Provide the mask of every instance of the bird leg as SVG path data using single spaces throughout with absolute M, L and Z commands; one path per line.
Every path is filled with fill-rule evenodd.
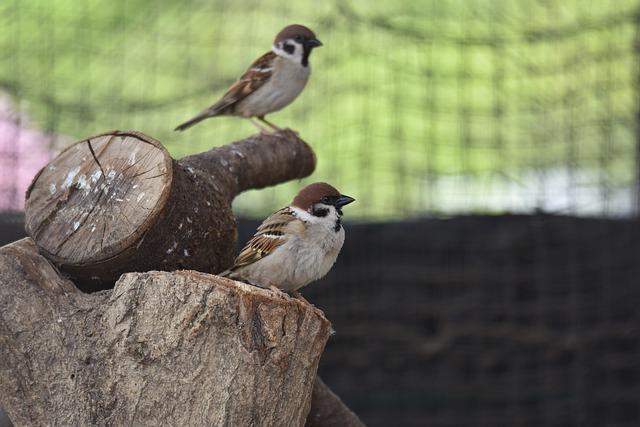
M 274 130 L 277 131 L 281 130 L 282 129 L 265 119 L 264 116 L 257 116 L 257 118 L 261 121 L 266 124 Z
M 278 295 L 279 297 L 284 298 L 288 297 L 288 294 L 277 287 L 273 285 L 271 285 L 270 284 L 269 289 Z
M 250 122 L 259 130 L 261 134 L 269 134 L 270 132 L 263 126 L 259 123 L 254 120 L 253 118 L 249 118 Z

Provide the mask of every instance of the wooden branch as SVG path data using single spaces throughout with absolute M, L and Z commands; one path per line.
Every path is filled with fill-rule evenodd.
M 303 425 L 309 411 L 318 362 L 330 332 L 330 324 L 320 311 L 301 301 L 219 277 L 192 271 L 133 273 L 123 275 L 113 290 L 86 294 L 81 292 L 69 281 L 60 277 L 54 267 L 38 253 L 30 238 L 0 248 L 0 386 L 0 399 L 15 425 L 292 425 Z
M 316 165 L 315 155 L 308 145 L 298 138 L 297 134 L 290 130 L 286 129 L 273 134 L 257 134 L 245 139 L 199 154 L 186 157 L 179 161 L 183 166 L 205 171 L 218 185 L 222 184 L 227 194 L 231 199 L 245 190 L 262 188 L 290 180 L 304 178 L 312 173 Z
M 33 238 L 41 252 L 85 290 L 110 288 L 122 273 L 135 271 L 189 269 L 212 273 L 221 271 L 231 265 L 236 234 L 236 227 L 230 203 L 238 193 L 250 188 L 259 188 L 292 179 L 308 176 L 315 169 L 315 157 L 311 148 L 294 133 L 288 130 L 270 134 L 259 134 L 223 147 L 175 161 L 158 141 L 140 133 L 117 131 L 80 141 L 65 150 L 36 176 L 27 193 L 25 212 L 27 234 Z
M 357 415 L 350 410 L 335 393 L 333 393 L 320 377 L 317 377 L 313 389 L 311 409 L 307 418 L 306 427 L 362 427 L 364 425 Z

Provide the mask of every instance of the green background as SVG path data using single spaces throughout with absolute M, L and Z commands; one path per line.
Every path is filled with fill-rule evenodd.
M 634 51 L 638 1 L 337 1 L 322 2 L 244 1 L 7 0 L 0 2 L 0 90 L 6 91 L 31 119 L 30 125 L 76 140 L 112 129 L 136 129 L 162 140 L 176 158 L 217 146 L 256 132 L 250 121 L 234 118 L 218 118 L 206 121 L 184 133 L 174 133 L 172 128 L 214 102 L 254 59 L 269 49 L 274 35 L 287 23 L 310 25 L 325 45 L 311 55 L 312 74 L 308 87 L 290 107 L 267 118 L 281 126 L 293 128 L 314 147 L 319 160 L 316 174 L 305 180 L 242 195 L 235 203 L 239 213 L 259 217 L 288 203 L 301 184 L 325 179 L 358 200 L 346 212 L 352 218 L 391 219 L 432 214 L 521 212 L 553 207 L 558 199 L 561 212 L 607 215 L 625 213 L 632 199 L 635 171 L 635 117 L 637 109 L 637 57 Z M 579 197 L 585 187 L 592 196 Z

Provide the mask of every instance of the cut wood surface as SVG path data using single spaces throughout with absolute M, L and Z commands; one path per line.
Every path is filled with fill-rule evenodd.
M 26 230 L 41 251 L 80 286 L 87 289 L 104 289 L 112 285 L 122 273 L 135 271 L 189 269 L 212 273 L 222 271 L 232 263 L 236 234 L 236 226 L 230 203 L 238 193 L 251 188 L 259 188 L 310 175 L 315 167 L 315 157 L 311 148 L 292 131 L 284 130 L 270 134 L 259 134 L 225 146 L 175 161 L 158 141 L 141 133 L 115 131 L 81 141 L 67 148 L 36 176 L 27 193 L 25 210 Z M 89 141 L 100 163 L 96 162 L 90 150 Z
M 275 425 L 302 426 L 309 412 L 318 363 L 332 327 L 321 311 L 302 301 L 270 291 L 195 271 L 131 273 L 123 275 L 114 289 L 88 294 L 80 292 L 71 282 L 60 277 L 55 268 L 37 252 L 34 243 L 27 238 L 0 249 L 0 382 L 0 400 L 16 425 Z
M 50 258 L 58 262 L 76 265 L 103 261 L 125 250 L 141 236 L 158 217 L 169 196 L 173 175 L 172 158 L 160 143 L 141 134 L 118 133 L 111 135 L 102 135 L 70 146 L 38 174 L 27 194 L 26 207 L 26 228 Z M 103 167 L 105 177 L 90 153 L 89 141 Z

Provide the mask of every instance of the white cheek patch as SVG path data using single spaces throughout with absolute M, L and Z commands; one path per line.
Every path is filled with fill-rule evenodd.
M 339 216 L 334 206 L 321 204 L 322 207 L 329 210 L 329 212 L 326 216 L 322 217 L 315 216 L 306 211 L 294 206 L 291 207 L 297 217 L 301 220 L 311 224 L 324 223 L 333 224 Z
M 336 209 L 333 205 L 328 205 L 320 203 L 318 204 L 321 208 L 326 209 L 330 212 L 325 217 L 332 221 L 335 221 L 339 216 Z
M 316 217 L 304 210 L 294 206 L 293 207 L 292 205 L 291 210 L 295 213 L 296 217 L 303 221 L 308 222 L 316 222 L 319 218 Z
M 272 48 L 272 52 L 279 56 L 283 57 L 287 57 L 290 55 L 282 49 L 277 46 L 279 45 L 273 45 Z
M 294 50 L 293 53 L 289 53 L 280 47 L 284 42 L 277 45 L 272 45 L 272 52 L 281 57 L 286 58 L 293 61 L 297 63 L 301 63 L 303 54 L 303 47 L 298 43 L 292 40 L 286 40 L 285 42 L 294 46 Z

